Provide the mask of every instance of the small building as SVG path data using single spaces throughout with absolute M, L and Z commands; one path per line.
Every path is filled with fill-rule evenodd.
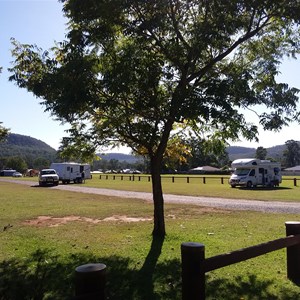
M 285 175 L 300 175 L 300 165 L 298 165 L 293 167 L 287 168 L 285 168 L 282 173 Z
M 26 172 L 25 176 L 34 177 L 34 176 L 38 176 L 39 172 L 39 170 L 33 169 L 28 169 Z
M 189 170 L 189 173 L 194 174 L 201 174 L 214 173 L 222 171 L 218 168 L 210 166 L 200 166 Z

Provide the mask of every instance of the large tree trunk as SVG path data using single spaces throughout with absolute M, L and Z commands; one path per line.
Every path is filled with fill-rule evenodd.
M 164 202 L 162 189 L 161 176 L 160 172 L 161 170 L 161 165 L 162 159 L 156 156 L 151 158 L 151 168 L 152 186 L 154 206 L 154 228 L 152 233 L 154 237 L 155 236 L 164 237 L 166 233 L 165 227 L 164 212 Z

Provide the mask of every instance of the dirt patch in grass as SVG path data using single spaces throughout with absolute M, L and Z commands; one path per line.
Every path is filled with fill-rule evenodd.
M 131 217 L 124 216 L 118 215 L 116 215 L 102 219 L 96 219 L 71 215 L 71 216 L 58 217 L 48 216 L 38 216 L 37 218 L 29 220 L 26 220 L 23 224 L 31 226 L 50 227 L 55 227 L 66 224 L 66 223 L 71 222 L 78 221 L 96 224 L 98 223 L 111 221 L 112 222 L 125 222 L 129 223 L 134 222 L 151 221 L 152 219 L 153 218 Z

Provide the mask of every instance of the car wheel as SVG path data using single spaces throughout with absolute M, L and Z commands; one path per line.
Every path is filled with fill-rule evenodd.
M 248 181 L 246 186 L 248 187 L 246 188 L 251 188 L 252 186 L 252 182 L 250 181 Z

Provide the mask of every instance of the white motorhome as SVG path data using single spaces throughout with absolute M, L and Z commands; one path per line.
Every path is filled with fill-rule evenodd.
M 253 158 L 247 158 L 243 159 L 237 159 L 232 162 L 231 166 L 234 171 L 229 180 L 229 184 L 233 187 L 240 186 L 244 186 L 249 188 L 259 186 L 257 185 L 271 187 L 278 186 L 282 181 L 281 171 L 281 167 L 280 163 L 276 162 L 272 162 L 268 160 L 261 160 Z
M 59 177 L 59 179 L 63 184 L 65 183 L 69 183 L 72 181 L 75 183 L 80 183 L 84 182 L 85 179 L 91 179 L 91 169 L 89 164 L 83 164 L 72 162 L 65 162 L 63 163 L 52 163 L 50 167 L 56 171 Z

